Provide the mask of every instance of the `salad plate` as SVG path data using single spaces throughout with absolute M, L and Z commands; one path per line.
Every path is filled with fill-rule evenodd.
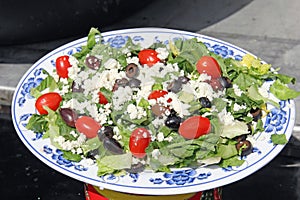
M 189 193 L 202 191 L 226 185 L 247 177 L 269 163 L 284 147 L 284 145 L 274 144 L 270 138 L 272 134 L 285 134 L 287 141 L 291 136 L 295 120 L 295 108 L 294 101 L 289 99 L 280 101 L 277 107 L 268 104 L 266 109 L 270 110 L 262 120 L 264 131 L 253 136 L 254 143 L 252 153 L 241 158 L 245 161 L 241 166 L 235 167 L 220 167 L 216 165 L 206 166 L 202 166 L 198 168 L 175 168 L 167 172 L 155 172 L 148 170 L 137 173 L 132 173 L 128 172 L 121 175 L 111 174 L 97 175 L 98 170 L 97 165 L 89 163 L 86 159 L 79 162 L 72 161 L 64 158 L 63 152 L 52 145 L 49 138 L 43 138 L 43 133 L 36 133 L 27 129 L 27 125 L 31 116 L 37 113 L 35 106 L 36 99 L 30 95 L 30 90 L 38 85 L 47 76 L 41 71 L 45 70 L 50 73 L 55 67 L 55 61 L 57 57 L 65 55 L 72 55 L 81 51 L 83 46 L 85 46 L 88 38 L 82 38 L 64 45 L 54 50 L 43 57 L 34 64 L 24 75 L 20 81 L 15 91 L 12 103 L 12 118 L 17 133 L 24 144 L 36 157 L 50 167 L 70 177 L 99 187 L 116 191 L 136 194 L 151 195 L 169 195 Z M 103 42 L 115 48 L 122 48 L 131 37 L 132 42 L 146 48 L 155 43 L 159 43 L 168 44 L 169 42 L 179 38 L 184 40 L 194 38 L 204 43 L 208 50 L 224 58 L 231 58 L 238 61 L 242 59 L 244 55 L 251 53 L 239 47 L 221 40 L 200 34 L 177 30 L 157 28 L 138 28 L 136 29 L 129 29 L 106 32 L 101 34 Z

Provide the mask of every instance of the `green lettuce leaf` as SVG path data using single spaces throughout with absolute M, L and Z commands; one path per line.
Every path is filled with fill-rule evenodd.
M 271 85 L 270 90 L 270 92 L 275 95 L 278 99 L 282 100 L 286 100 L 295 98 L 299 96 L 300 95 L 300 91 L 296 91 L 290 88 L 286 85 L 280 81 L 278 80 L 277 80 Z

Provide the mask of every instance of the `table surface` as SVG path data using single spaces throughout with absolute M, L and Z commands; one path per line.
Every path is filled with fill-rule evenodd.
M 192 31 L 215 37 L 231 43 L 248 50 L 274 66 L 281 67 L 282 72 L 295 77 L 300 81 L 300 28 L 297 24 L 300 20 L 300 5 L 297 0 L 289 0 L 288 5 L 284 1 L 262 0 L 242 0 L 237 2 L 233 0 L 225 0 L 221 2 L 216 0 L 207 1 L 199 0 L 192 1 L 178 0 L 166 0 L 162 1 L 156 1 L 128 17 L 113 24 L 102 27 L 100 31 L 137 27 L 164 27 Z M 15 132 L 10 115 L 10 104 L 13 91 L 24 72 L 38 59 L 50 51 L 63 44 L 86 35 L 84 32 L 81 36 L 75 36 L 71 38 L 59 38 L 55 40 L 31 44 L 0 46 L 0 133 L 1 137 L 0 154 L 0 193 L 4 199 L 22 199 L 63 200 L 67 199 L 78 200 L 84 200 L 83 183 L 68 177 L 50 168 L 36 158 L 22 143 Z M 223 199 L 228 200 L 242 199 L 246 200 L 259 199 L 271 199 L 275 200 L 290 199 L 300 199 L 300 115 L 296 115 L 296 124 L 292 137 L 284 149 L 277 157 L 264 167 L 252 175 L 241 180 L 223 187 Z M 300 98 L 296 98 L 296 111 L 299 112 Z M 300 84 L 296 83 L 293 87 L 300 88 Z M 163 10 L 158 8 L 169 8 Z

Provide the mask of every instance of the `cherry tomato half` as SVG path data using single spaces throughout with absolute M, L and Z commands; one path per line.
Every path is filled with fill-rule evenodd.
M 155 50 L 151 49 L 143 49 L 145 50 L 141 50 L 138 54 L 139 61 L 142 65 L 146 64 L 150 67 L 154 65 L 155 63 L 160 62 L 160 60 L 157 56 L 158 54 Z
M 136 128 L 131 134 L 129 142 L 129 148 L 131 152 L 134 156 L 138 158 L 142 158 L 146 155 L 145 150 L 148 146 L 150 144 L 151 138 L 150 132 L 147 129 L 143 128 Z
M 152 99 L 156 99 L 155 100 L 166 95 L 167 93 L 168 95 L 168 92 L 164 90 L 155 90 L 151 92 L 148 97 L 148 100 Z
M 68 78 L 68 68 L 72 66 L 71 65 L 69 61 L 69 56 L 65 55 L 63 56 L 61 56 L 56 59 L 56 67 L 57 75 L 58 73 L 59 77 L 64 78 Z
M 78 118 L 75 123 L 75 126 L 78 131 L 83 134 L 86 135 L 87 138 L 93 138 L 97 136 L 98 132 L 98 131 L 101 127 L 101 125 L 91 117 L 87 116 L 82 116 Z
M 196 139 L 203 135 L 204 135 L 210 132 L 211 126 L 210 121 L 208 118 L 200 116 L 193 116 L 182 122 L 182 123 L 180 126 L 178 131 L 180 135 L 187 139 Z
M 54 92 L 50 92 L 45 94 L 44 94 L 39 97 L 38 98 L 35 103 L 35 106 L 38 111 L 41 115 L 48 114 L 48 111 L 44 109 L 44 105 L 45 106 L 49 108 L 54 111 L 59 107 L 61 100 L 62 102 L 62 98 L 59 93 Z
M 221 69 L 217 61 L 213 57 L 209 56 L 202 56 L 198 61 L 196 65 L 197 70 L 200 74 L 205 73 L 210 76 L 211 76 L 212 79 L 216 79 L 220 77 L 221 77 L 222 73 L 221 74 Z
M 104 104 L 104 105 L 108 103 L 108 101 L 106 97 L 104 96 L 102 92 L 99 92 L 98 94 L 99 98 L 99 102 L 100 104 Z

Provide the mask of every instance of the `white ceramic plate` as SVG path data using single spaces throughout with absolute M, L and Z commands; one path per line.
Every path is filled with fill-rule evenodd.
M 86 37 L 69 43 L 54 50 L 40 59 L 24 74 L 17 87 L 13 98 L 12 107 L 12 116 L 15 128 L 22 141 L 33 154 L 50 167 L 64 174 L 80 181 L 101 187 L 117 191 L 139 194 L 158 195 L 180 194 L 206 190 L 228 184 L 244 178 L 255 172 L 268 163 L 283 149 L 284 145 L 273 145 L 270 140 L 271 133 L 284 133 L 289 140 L 292 133 L 295 119 L 295 108 L 294 101 L 290 100 L 281 102 L 280 109 L 268 106 L 271 111 L 264 121 L 265 132 L 255 136 L 256 141 L 253 153 L 243 159 L 247 160 L 242 166 L 238 167 L 222 168 L 215 166 L 200 168 L 195 170 L 191 169 L 176 169 L 171 173 L 159 173 L 145 172 L 137 174 L 127 174 L 121 177 L 110 175 L 102 177 L 97 176 L 97 166 L 84 165 L 84 163 L 76 163 L 63 159 L 60 152 L 50 144 L 50 140 L 39 138 L 41 137 L 28 130 L 25 127 L 31 114 L 36 112 L 34 105 L 35 100 L 30 97 L 29 92 L 30 88 L 35 86 L 44 78 L 41 72 L 42 68 L 52 72 L 54 66 L 54 62 L 57 57 L 63 55 L 72 54 L 80 50 L 82 45 L 86 43 Z M 139 43 L 146 47 L 153 43 L 158 41 L 167 42 L 175 38 L 190 38 L 194 37 L 198 38 L 206 44 L 210 50 L 225 57 L 232 57 L 239 60 L 247 51 L 233 45 L 217 39 L 194 33 L 175 30 L 155 28 L 140 28 L 138 29 L 131 29 L 108 32 L 102 34 L 104 41 L 109 43 L 116 48 L 124 45 L 128 37 L 132 38 L 134 42 Z

